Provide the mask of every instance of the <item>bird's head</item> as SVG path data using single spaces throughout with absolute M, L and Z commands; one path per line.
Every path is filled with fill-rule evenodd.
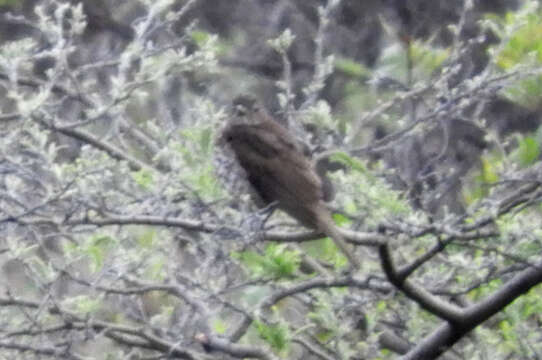
M 237 97 L 233 100 L 232 107 L 233 120 L 237 123 L 251 123 L 259 120 L 257 114 L 263 111 L 257 99 L 249 95 L 243 95 Z

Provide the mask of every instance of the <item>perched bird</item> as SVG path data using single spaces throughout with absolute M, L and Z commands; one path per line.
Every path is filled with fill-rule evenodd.
M 133 40 L 135 34 L 133 29 L 127 24 L 125 24 L 117 20 L 113 16 L 115 3 L 102 0 L 70 0 L 71 3 L 76 4 L 82 2 L 83 10 L 86 16 L 87 25 L 86 29 L 86 33 L 109 32 L 116 35 L 122 39 L 122 40 L 129 41 Z
M 338 230 L 324 201 L 325 189 L 321 178 L 318 174 L 303 145 L 286 128 L 270 117 L 254 98 L 247 96 L 240 96 L 233 101 L 234 113 L 218 139 L 218 144 L 227 146 L 246 175 L 246 179 L 252 190 L 253 196 L 258 206 L 266 206 L 276 202 L 277 207 L 296 219 L 305 226 L 321 231 L 331 238 L 355 268 L 359 269 L 359 262 L 355 257 Z

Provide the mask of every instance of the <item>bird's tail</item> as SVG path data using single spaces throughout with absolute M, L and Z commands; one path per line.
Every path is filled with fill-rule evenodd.
M 335 244 L 348 259 L 352 267 L 356 270 L 360 269 L 360 263 L 358 259 L 354 256 L 353 249 L 346 242 L 333 220 L 328 210 L 325 208 L 318 212 L 318 226 L 319 230 L 323 232 L 334 241 Z

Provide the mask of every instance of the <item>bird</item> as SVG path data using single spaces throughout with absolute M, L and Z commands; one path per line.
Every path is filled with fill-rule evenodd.
M 305 226 L 322 232 L 332 239 L 336 245 L 347 258 L 354 269 L 359 269 L 360 264 L 338 229 L 325 203 L 325 186 L 308 154 L 307 147 L 292 134 L 287 128 L 271 117 L 253 96 L 243 95 L 233 99 L 233 113 L 219 136 L 218 143 L 227 146 L 244 172 L 256 204 L 261 207 L 275 205 Z
M 88 35 L 88 33 L 109 32 L 117 36 L 121 39 L 128 42 L 134 39 L 135 33 L 134 29 L 129 25 L 123 23 L 117 20 L 113 16 L 113 9 L 107 1 L 101 0 L 69 0 L 72 4 L 76 5 L 82 2 L 83 11 L 86 17 L 87 25 L 85 30 Z

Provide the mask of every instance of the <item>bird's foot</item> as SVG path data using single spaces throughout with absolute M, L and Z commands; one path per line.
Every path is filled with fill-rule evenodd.
M 273 202 L 265 207 L 249 214 L 242 221 L 240 225 L 240 231 L 244 234 L 246 239 L 251 239 L 245 243 L 248 245 L 253 242 L 257 242 L 263 240 L 263 233 L 266 223 L 273 213 L 277 206 L 277 202 Z
M 260 209 L 258 212 L 259 215 L 263 217 L 261 225 L 262 230 L 265 224 L 272 215 L 277 208 L 278 207 L 278 203 L 277 201 L 273 201 L 265 207 Z

